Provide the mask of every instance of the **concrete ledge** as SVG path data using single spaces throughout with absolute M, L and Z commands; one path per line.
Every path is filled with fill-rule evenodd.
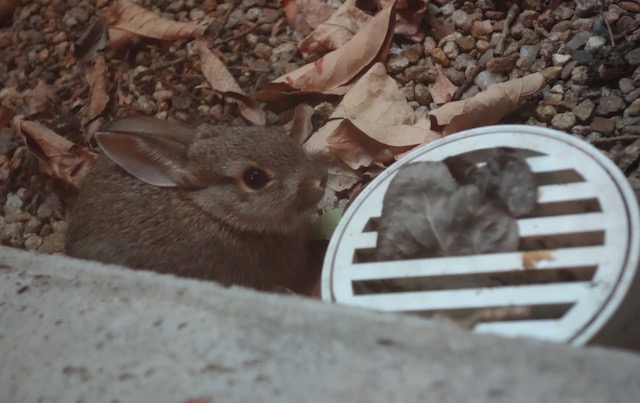
M 192 397 L 209 396 L 216 402 L 282 401 L 287 402 L 546 402 L 637 402 L 640 395 L 640 355 L 596 348 L 576 349 L 566 346 L 472 334 L 451 325 L 336 306 L 296 297 L 262 294 L 239 288 L 224 289 L 215 285 L 54 256 L 46 256 L 0 247 L 0 402 L 182 402 Z

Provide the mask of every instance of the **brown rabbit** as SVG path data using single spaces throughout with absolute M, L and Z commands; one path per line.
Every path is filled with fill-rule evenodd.
M 298 293 L 307 293 L 317 279 L 317 274 L 306 271 L 305 246 L 314 208 L 323 194 L 326 171 L 306 156 L 300 147 L 287 136 L 266 128 L 209 126 L 204 130 L 193 130 L 153 118 L 133 117 L 115 121 L 94 137 L 104 153 L 81 185 L 78 198 L 70 216 L 66 248 L 71 256 L 183 276 L 217 281 L 226 285 L 236 284 L 263 290 L 288 289 Z

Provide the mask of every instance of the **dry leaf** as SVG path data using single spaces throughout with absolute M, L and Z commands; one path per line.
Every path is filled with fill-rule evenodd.
M 36 86 L 32 89 L 24 91 L 23 96 L 23 100 L 26 105 L 28 115 L 33 115 L 52 110 L 52 105 L 56 103 L 56 98 L 50 87 L 42 80 L 38 80 Z
M 172 21 L 161 17 L 127 0 L 116 0 L 109 10 L 109 47 L 113 48 L 117 48 L 121 46 L 134 36 L 140 36 L 169 41 L 174 41 L 179 39 L 196 38 L 203 36 L 204 30 L 198 23 L 192 22 L 187 23 Z
M 275 80 L 274 83 L 285 83 L 297 89 L 308 91 L 326 92 L 346 84 L 361 73 L 374 62 L 385 60 L 392 36 L 395 17 L 395 7 L 393 6 L 379 12 L 376 16 L 346 44 L 342 47 L 328 54 L 314 62 L 304 66 Z
M 265 114 L 258 102 L 244 95 L 236 80 L 226 68 L 223 62 L 213 53 L 207 47 L 206 42 L 199 40 L 194 43 L 193 50 L 199 54 L 201 61 L 201 71 L 212 88 L 216 92 L 228 102 L 233 103 L 237 105 L 242 116 L 255 125 L 264 126 L 266 122 Z
M 438 68 L 438 74 L 435 81 L 433 85 L 429 87 L 429 91 L 432 96 L 433 100 L 436 105 L 441 105 L 447 103 L 452 99 L 458 88 L 443 74 L 440 68 Z
M 336 10 L 328 5 L 322 0 L 296 0 L 301 13 L 303 14 L 307 22 L 311 28 L 317 28 L 322 23 L 328 20 L 333 15 Z
M 335 12 L 329 19 L 321 24 L 310 34 L 301 41 L 298 47 L 304 58 L 308 59 L 313 55 L 321 55 L 325 53 L 339 48 L 347 43 L 354 35 L 362 29 L 365 24 L 369 22 L 372 18 L 356 6 L 356 0 L 346 0 Z
M 91 25 L 84 32 L 76 42 L 74 48 L 74 56 L 79 59 L 86 60 L 90 60 L 94 59 L 97 51 L 105 48 L 107 44 L 107 34 L 108 22 L 106 18 L 100 16 L 100 17 L 93 19 Z
M 516 109 L 533 95 L 544 87 L 546 81 L 541 73 L 534 73 L 521 78 L 502 83 L 492 84 L 485 90 L 466 100 L 448 103 L 429 113 L 433 129 L 444 126 L 443 134 L 449 134 L 471 128 L 489 125 L 497 123 L 503 118 Z
M 420 31 L 420 26 L 427 8 L 429 4 L 429 0 L 377 0 L 376 2 L 380 8 L 385 8 L 393 2 L 397 1 L 397 13 L 395 29 L 395 34 L 407 35 L 411 36 L 414 40 L 422 40 L 424 37 L 424 33 Z
M 518 227 L 515 219 L 499 205 L 483 193 L 476 184 L 459 185 L 444 162 L 426 161 L 408 164 L 402 167 L 393 178 L 384 197 L 382 213 L 379 223 L 376 256 L 378 261 L 464 255 L 516 251 L 519 243 Z
M 413 109 L 409 106 L 403 93 L 393 79 L 387 75 L 383 63 L 377 63 L 359 80 L 345 96 L 332 115 L 330 121 L 311 137 L 305 146 L 307 150 L 329 151 L 336 155 L 352 169 L 369 166 L 375 163 L 386 163 L 392 161 L 396 155 L 403 153 L 417 145 L 440 138 L 440 134 L 429 129 L 428 122 L 423 118 L 417 121 Z
M 73 186 L 77 187 L 96 160 L 97 155 L 86 148 L 78 146 L 44 126 L 36 122 L 23 120 L 23 116 L 16 116 L 13 120 L 13 125 L 22 138 L 30 153 L 38 159 L 42 170 L 48 175 L 55 177 Z
M 89 120 L 93 120 L 103 112 L 108 103 L 110 98 L 107 91 L 107 78 L 108 72 L 103 54 L 97 54 L 95 63 L 88 72 L 86 79 L 90 86 L 91 97 L 88 114 Z
M 309 137 L 312 133 L 313 129 L 311 119 L 314 113 L 314 108 L 307 104 L 301 104 L 296 107 L 294 111 L 294 117 L 291 123 L 290 136 L 299 144 L 303 144 Z
M 301 12 L 296 0 L 283 0 L 282 5 L 285 16 L 289 24 L 293 29 L 295 31 L 303 35 L 308 35 L 312 29 L 308 23 L 305 17 Z

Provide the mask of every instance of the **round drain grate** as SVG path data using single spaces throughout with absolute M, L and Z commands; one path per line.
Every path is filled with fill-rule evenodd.
M 640 281 L 638 271 L 640 245 L 638 203 L 624 176 L 615 165 L 600 152 L 580 139 L 553 130 L 531 126 L 507 125 L 468 130 L 415 149 L 373 181 L 353 203 L 332 237 L 323 268 L 322 295 L 324 300 L 383 311 L 410 313 L 431 317 L 440 315 L 460 321 L 476 316 L 472 324 L 474 331 L 513 336 L 525 336 L 580 345 L 590 342 L 628 346 L 639 343 Z M 439 161 L 456 156 L 480 165 L 497 146 L 518 150 L 534 173 L 538 187 L 538 204 L 534 213 L 517 220 L 520 242 L 517 252 L 377 262 L 374 255 L 377 239 L 376 227 L 381 213 L 385 192 L 394 176 L 404 164 L 421 161 Z

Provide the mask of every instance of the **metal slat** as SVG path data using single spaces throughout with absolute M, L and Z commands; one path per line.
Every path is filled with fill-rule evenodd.
M 509 272 L 527 270 L 539 270 L 591 266 L 597 265 L 606 255 L 606 248 L 602 246 L 591 246 L 587 247 L 568 248 L 546 251 L 538 251 L 446 257 L 397 261 L 364 263 L 355 264 L 349 272 L 350 280 L 355 281 L 377 279 L 392 279 L 412 277 L 426 277 L 448 275 L 467 275 L 472 274 Z M 523 260 L 531 263 L 535 267 L 524 268 Z
M 576 233 L 596 231 L 603 231 L 606 229 L 607 221 L 606 215 L 602 213 L 584 213 L 580 214 L 575 214 L 547 217 L 522 219 L 518 220 L 518 225 L 520 237 L 547 235 L 569 234 Z
M 383 311 L 406 312 L 430 310 L 469 309 L 500 307 L 515 305 L 531 305 L 575 303 L 593 291 L 594 285 L 590 282 L 577 282 L 573 283 L 498 287 L 490 288 L 397 293 L 354 296 L 350 298 L 340 298 L 341 303 Z
M 538 203 L 545 203 L 560 202 L 576 200 L 594 199 L 598 197 L 597 191 L 591 183 L 585 182 L 578 182 L 576 183 L 561 184 L 541 186 L 538 189 Z

